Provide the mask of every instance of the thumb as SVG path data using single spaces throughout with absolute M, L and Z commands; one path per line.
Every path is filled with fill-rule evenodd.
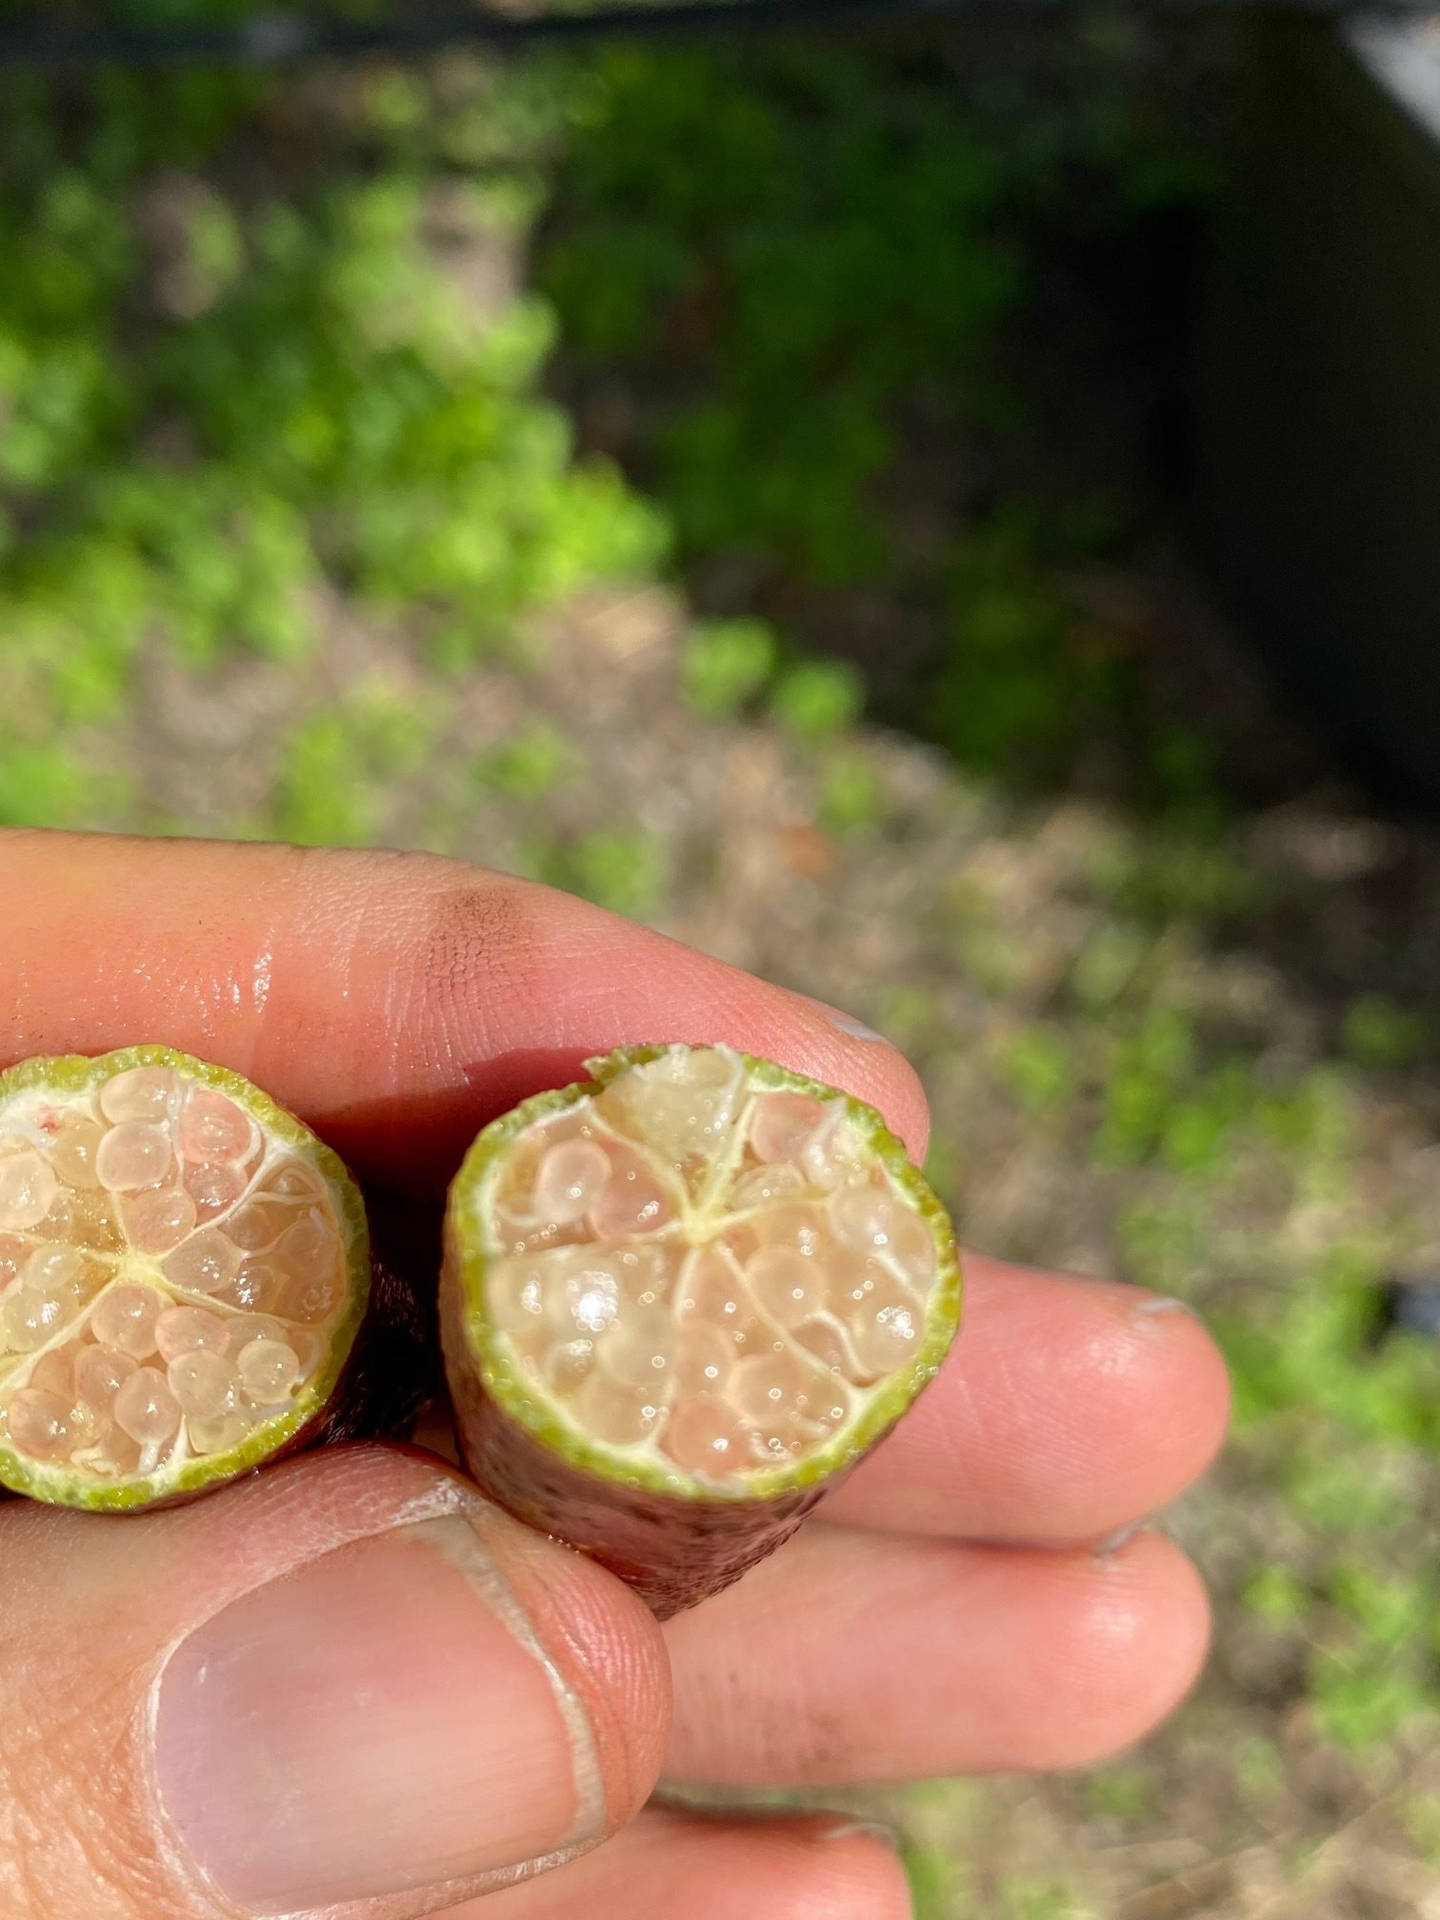
M 407 1920 L 583 1851 L 631 1816 L 653 1786 L 668 1729 L 668 1677 L 657 1626 L 641 1602 L 589 1561 L 518 1526 L 428 1457 L 377 1448 L 346 1448 L 296 1461 L 184 1509 L 115 1521 L 12 1503 L 0 1512 L 0 1558 L 9 1571 L 0 1631 L 0 1915 L 39 1920 L 203 1920 L 344 1910 L 345 1920 Z

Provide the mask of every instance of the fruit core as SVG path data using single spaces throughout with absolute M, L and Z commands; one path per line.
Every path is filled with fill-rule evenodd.
M 723 1048 L 675 1048 L 643 1064 L 627 1066 L 598 1089 L 520 1132 L 499 1161 L 484 1203 L 492 1257 L 484 1284 L 489 1319 L 511 1350 L 519 1375 L 546 1405 L 589 1439 L 722 1484 L 797 1464 L 829 1444 L 920 1351 L 938 1261 L 931 1226 L 882 1163 L 843 1098 L 757 1083 L 740 1055 Z
M 224 1093 L 170 1069 L 141 1066 L 75 1094 L 32 1087 L 13 1096 L 0 1114 L 0 1438 L 30 1462 L 100 1484 L 167 1477 L 190 1459 L 230 1452 L 267 1421 L 286 1412 L 323 1367 L 330 1332 L 345 1303 L 345 1242 L 323 1177 Z

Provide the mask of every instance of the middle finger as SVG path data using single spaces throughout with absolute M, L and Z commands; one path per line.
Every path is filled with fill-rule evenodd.
M 1173 1707 L 1195 1678 L 1208 1640 L 1208 1608 L 1197 1574 L 1164 1536 L 1147 1532 L 1114 1553 L 1050 1552 L 891 1538 L 818 1523 L 735 1586 L 665 1624 L 674 1688 L 674 1715 L 665 1771 L 674 1779 L 742 1786 L 815 1786 L 1085 1764 L 1132 1742 Z
M 826 1518 L 888 1532 L 1053 1545 L 1095 1540 L 1167 1503 L 1203 1471 L 1221 1444 L 1229 1406 L 1224 1364 L 1210 1336 L 1192 1315 L 1137 1288 L 1020 1268 L 976 1254 L 965 1254 L 965 1325 L 940 1374 L 896 1430 L 826 1502 Z

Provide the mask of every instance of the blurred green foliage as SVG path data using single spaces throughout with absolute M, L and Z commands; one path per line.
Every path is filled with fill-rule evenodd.
M 903 1848 L 902 1859 L 910 1889 L 915 1920 L 949 1920 L 956 1912 L 958 1869 L 946 1850 L 910 1844 Z
M 1136 660 L 1077 605 L 1066 571 L 1112 552 L 1125 522 L 1124 504 L 1094 486 L 1060 499 L 1013 489 L 995 505 L 923 527 L 905 464 L 921 441 L 929 490 L 953 486 L 945 455 L 992 466 L 991 445 L 1023 439 L 1027 415 L 1003 348 L 1032 294 L 1034 230 L 1070 216 L 1067 194 L 1101 246 L 1163 209 L 1196 205 L 1207 189 L 1205 166 L 1157 128 L 1122 79 L 1123 61 L 1100 61 L 1058 112 L 1029 97 L 1020 117 L 998 96 L 987 110 L 957 91 L 949 64 L 883 48 L 862 54 L 782 41 L 690 52 L 629 47 L 597 56 L 561 174 L 560 207 L 539 255 L 539 281 L 558 306 L 568 355 L 580 367 L 624 368 L 646 395 L 645 463 L 674 521 L 679 561 L 739 557 L 757 582 L 756 603 L 830 589 L 892 591 L 927 604 L 941 645 L 911 668 L 903 715 L 967 765 L 1037 782 L 1062 777 L 1097 734 L 1124 746 L 1141 796 L 1190 813 L 1219 805 L 1209 754 L 1197 734 L 1146 711 Z
M 1360 1065 L 1379 1069 L 1404 1067 L 1413 1064 L 1426 1053 L 1432 1041 L 1429 1024 L 1423 1015 L 1397 1006 L 1380 995 L 1366 995 L 1355 1000 L 1346 1011 L 1342 1031 L 1342 1043 L 1347 1053 Z
M 775 636 L 763 622 L 753 619 L 698 622 L 686 637 L 682 658 L 682 690 L 688 705 L 697 713 L 710 718 L 734 717 L 763 690 L 775 670 L 778 652 Z
M 883 780 L 869 758 L 848 748 L 842 743 L 827 755 L 821 767 L 817 818 L 825 830 L 841 838 L 874 831 L 882 826 L 890 810 L 889 800 Z
M 347 690 L 336 703 L 310 715 L 290 730 L 283 744 L 267 828 L 298 844 L 361 845 L 375 838 L 386 798 L 395 784 L 412 777 L 423 763 L 432 733 L 426 717 L 392 687 L 362 681 Z
M 889 403 L 918 379 L 935 381 L 947 407 L 980 358 L 990 324 L 1014 290 L 1014 266 L 985 230 L 998 188 L 994 159 L 957 119 L 948 86 L 875 87 L 867 61 L 806 45 L 767 53 L 617 49 L 596 60 L 588 109 L 571 145 L 566 178 L 567 222 L 544 252 L 542 283 L 558 303 L 575 351 L 609 360 L 650 356 L 662 342 L 704 371 L 704 393 L 675 416 L 663 438 L 661 483 L 686 556 L 736 545 L 798 566 L 817 583 L 856 584 L 886 565 L 890 542 L 868 496 L 894 450 Z
M 1241 1609 L 1331 1745 L 1372 1756 L 1440 1716 L 1440 1589 L 1416 1490 L 1440 1445 L 1440 1357 L 1433 1342 L 1379 1335 L 1379 1297 L 1410 1227 L 1369 1211 L 1355 1173 L 1363 1076 L 1401 1072 L 1434 1046 L 1424 1019 L 1376 994 L 1355 999 L 1339 1018 L 1338 1062 L 1276 1070 L 1187 1001 L 1175 936 L 1215 944 L 1264 898 L 1202 738 L 1147 714 L 1135 658 L 1080 605 L 1070 575 L 1124 542 L 1124 500 L 1047 501 L 1022 485 L 920 538 L 890 499 L 910 422 L 1004 441 L 1025 426 L 1004 370 L 1003 334 L 1023 313 L 1033 265 L 1016 208 L 1057 207 L 1078 168 L 1112 226 L 1204 190 L 1186 155 L 1167 154 L 1103 92 L 1071 123 L 963 112 L 938 66 L 862 51 L 630 49 L 584 60 L 328 74 L 320 86 L 232 72 L 0 81 L 0 823 L 130 824 L 138 805 L 117 737 L 147 659 L 214 671 L 247 654 L 283 664 L 296 693 L 261 807 L 236 828 L 314 842 L 363 843 L 426 775 L 451 684 L 486 659 L 522 660 L 533 615 L 587 586 L 742 556 L 763 582 L 753 611 L 696 623 L 680 645 L 680 696 L 700 725 L 772 725 L 846 855 L 890 832 L 895 803 L 861 719 L 866 686 L 847 663 L 804 656 L 785 614 L 807 594 L 882 591 L 931 609 L 944 646 L 916 675 L 902 716 L 986 776 L 1059 779 L 1096 736 L 1138 740 L 1142 795 L 1165 813 L 1092 850 L 1075 890 L 1088 917 L 1060 983 L 1032 995 L 1030 935 L 964 876 L 935 886 L 951 976 L 1004 1009 L 1003 1034 L 973 1054 L 934 981 L 890 981 L 876 995 L 879 1025 L 942 1073 L 961 1055 L 985 1112 L 1018 1114 L 1028 1142 L 1072 1135 L 1128 1278 L 1202 1301 L 1236 1380 L 1235 1482 L 1287 1517 L 1285 1540 L 1257 1539 L 1233 1578 Z M 514 810 L 525 869 L 628 915 L 661 917 L 672 894 L 676 851 L 657 829 L 598 815 L 581 830 L 543 816 L 587 776 L 586 756 L 556 720 L 533 716 L 463 761 L 450 807 L 498 797 Z M 625 371 L 658 395 L 648 502 L 604 459 L 576 459 L 570 422 L 543 386 L 556 343 L 582 363 Z M 398 635 L 431 697 L 361 671 L 339 689 L 304 677 L 350 611 Z M 922 1916 L 987 1912 L 951 1851 L 915 1841 L 904 1855 Z M 1127 1761 L 1087 1783 L 1086 1817 L 1140 1825 L 1153 1813 L 1144 1767 Z M 1091 1911 L 1061 1880 L 1027 1874 L 1005 1882 L 993 1910 L 1039 1920 Z M 1226 1736 L 1240 1793 L 1257 1802 L 1276 1792 L 1288 1761 L 1273 1741 Z M 540 242 L 539 292 L 523 290 L 517 264 L 556 182 L 558 210 Z M 1236 1228 L 1260 1178 L 1283 1196 L 1280 1227 Z M 966 1146 L 941 1134 L 930 1165 L 943 1186 L 964 1178 Z M 1417 1846 L 1440 1858 L 1440 1826 L 1419 1799 L 1406 1816 Z M 201 0 L 143 0 L 133 17 L 200 17 Z
M 5 818 L 70 821 L 107 812 L 104 785 L 52 744 L 58 731 L 115 710 L 142 646 L 159 644 L 200 665 L 236 648 L 291 662 L 311 652 L 337 591 L 379 614 L 403 611 L 436 660 L 453 668 L 512 641 L 518 617 L 596 580 L 648 576 L 666 544 L 664 524 L 603 461 L 575 462 L 567 418 L 537 390 L 555 324 L 543 301 L 507 289 L 478 313 L 464 271 L 494 270 L 533 219 L 538 193 L 534 156 L 566 123 L 567 86 L 534 78 L 493 116 L 478 81 L 449 113 L 428 111 L 426 90 L 401 74 L 348 78 L 325 104 L 256 76 L 199 72 L 137 76 L 107 70 L 89 82 L 5 76 L 0 147 L 0 418 L 0 606 Z M 337 719 L 291 745 L 296 770 L 280 782 L 276 827 L 301 835 L 364 836 L 365 816 L 336 797 L 335 773 L 369 748 Z M 232 178 L 231 143 L 264 127 L 275 165 Z M 475 113 L 501 152 L 484 171 L 458 170 L 475 149 Z M 302 134 L 316 113 L 329 116 L 318 164 L 307 164 Z
M 473 771 L 477 782 L 523 804 L 537 802 L 553 792 L 579 771 L 575 748 L 553 724 L 539 719 L 515 730 L 502 745 L 475 760 Z
M 531 844 L 529 866 L 534 877 L 580 895 L 616 913 L 640 920 L 655 918 L 663 903 L 667 892 L 668 864 L 664 845 L 655 834 L 642 830 L 597 829 L 562 841 Z

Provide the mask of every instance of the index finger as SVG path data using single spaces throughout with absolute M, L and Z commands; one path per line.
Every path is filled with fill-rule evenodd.
M 530 1093 L 581 1078 L 583 1059 L 623 1044 L 650 1041 L 724 1042 L 843 1088 L 877 1107 L 916 1157 L 925 1149 L 926 1105 L 915 1073 L 892 1047 L 827 1008 L 560 892 L 433 855 L 13 831 L 0 834 L 0 887 L 10 925 L 0 958 L 5 1060 L 43 1053 L 92 1052 L 152 1039 L 235 1068 L 303 1117 L 362 1169 L 419 1189 L 442 1185 L 480 1125 Z

